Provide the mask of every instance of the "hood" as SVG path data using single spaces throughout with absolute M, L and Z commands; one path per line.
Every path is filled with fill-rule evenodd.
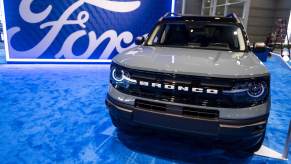
M 261 61 L 251 52 L 234 52 L 230 51 L 210 50 L 199 49 L 181 48 L 159 47 L 139 46 L 116 56 L 112 61 L 122 66 L 134 69 L 158 72 L 162 72 L 178 74 L 194 75 L 198 76 L 221 77 L 231 78 L 232 77 L 241 78 L 256 77 L 261 76 L 269 74 Z

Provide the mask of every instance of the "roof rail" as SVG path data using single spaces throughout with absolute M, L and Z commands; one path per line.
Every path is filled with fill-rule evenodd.
M 231 13 L 227 15 L 224 17 L 231 18 L 235 19 L 237 23 L 241 23 L 241 19 L 234 13 Z
M 182 16 L 180 14 L 169 12 L 165 13 L 159 20 L 160 21 L 167 17 L 172 16 Z

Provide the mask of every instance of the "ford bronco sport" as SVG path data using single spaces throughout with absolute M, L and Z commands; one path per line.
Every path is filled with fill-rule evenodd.
M 122 130 L 134 127 L 143 127 L 167 130 L 193 135 L 206 136 L 225 141 L 231 141 L 244 150 L 251 152 L 258 150 L 261 146 L 264 138 L 270 107 L 270 75 L 260 60 L 254 55 L 244 28 L 241 22 L 236 16 L 224 17 L 211 17 L 170 15 L 161 18 L 147 38 L 138 37 L 136 41 L 137 47 L 116 56 L 113 60 L 111 67 L 110 84 L 106 102 L 113 124 L 118 128 Z

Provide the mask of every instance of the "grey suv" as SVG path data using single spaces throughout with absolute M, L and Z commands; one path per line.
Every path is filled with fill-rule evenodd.
M 270 76 L 264 65 L 253 53 L 246 33 L 240 21 L 235 16 L 223 17 L 177 16 L 172 15 L 161 18 L 147 38 L 138 37 L 136 41 L 137 47 L 116 56 L 113 60 L 111 67 L 110 84 L 106 102 L 113 123 L 117 128 L 124 130 L 136 127 L 143 127 L 169 131 L 192 135 L 205 136 L 221 141 L 230 141 L 228 145 L 235 145 L 249 152 L 254 152 L 260 148 L 264 138 L 270 107 Z

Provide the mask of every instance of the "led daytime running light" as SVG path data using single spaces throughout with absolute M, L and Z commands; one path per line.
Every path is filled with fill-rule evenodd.
M 122 82 L 126 81 L 132 83 L 137 83 L 137 81 L 133 79 L 131 79 L 131 78 L 126 76 L 124 71 L 122 69 L 121 72 L 121 77 L 119 78 L 120 77 L 116 77 L 116 69 L 113 69 L 112 74 L 113 79 L 117 82 Z
M 113 79 L 118 82 L 122 82 L 123 81 L 125 76 L 124 77 L 124 72 L 125 71 L 121 70 L 121 78 L 116 77 L 116 69 L 113 69 L 112 74 Z
M 250 86 L 248 92 L 247 92 L 250 97 L 257 98 L 261 97 L 265 92 L 265 88 L 264 83 L 259 83 L 255 84 L 257 83 L 253 83 L 251 84 L 252 86 Z M 254 93 L 256 94 L 251 93 L 253 88 L 250 87 L 258 87 L 260 88 L 256 88 L 254 89 L 259 89 L 258 92 L 259 94 Z M 254 84 L 256 86 L 253 86 Z

